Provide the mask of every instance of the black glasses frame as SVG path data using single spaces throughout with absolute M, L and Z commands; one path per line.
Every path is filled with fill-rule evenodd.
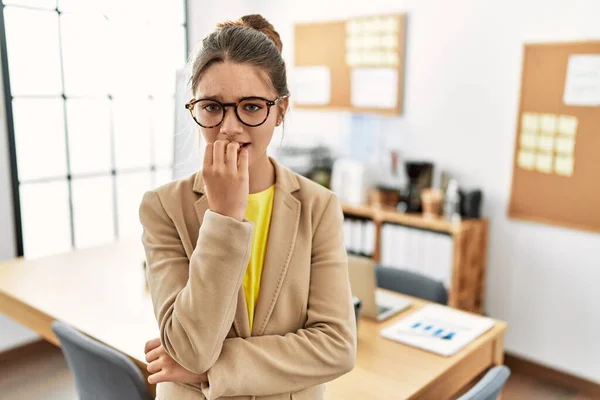
M 217 127 L 224 121 L 227 109 L 227 107 L 233 107 L 237 119 L 243 124 L 249 127 L 256 127 L 265 123 L 269 116 L 271 107 L 281 100 L 288 97 L 288 95 L 280 96 L 272 100 L 256 96 L 247 97 L 241 98 L 238 102 L 232 103 L 223 103 L 211 98 L 191 99 L 184 107 L 189 110 L 194 121 L 203 128 L 207 129 Z M 250 100 L 259 100 L 264 101 L 267 107 L 267 113 L 263 121 L 257 124 L 249 124 L 243 121 L 239 115 L 238 110 L 238 105 L 243 102 Z M 218 104 L 222 107 L 222 118 L 217 124 L 209 126 L 202 125 L 198 120 L 194 114 L 194 105 L 201 101 L 208 101 L 208 100 Z

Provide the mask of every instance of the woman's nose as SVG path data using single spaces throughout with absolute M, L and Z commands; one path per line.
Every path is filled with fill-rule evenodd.
M 235 113 L 235 109 L 229 108 L 224 111 L 225 113 L 224 118 L 222 123 L 220 126 L 220 133 L 221 133 L 227 136 L 230 136 L 242 133 L 243 131 L 243 125 L 238 119 Z

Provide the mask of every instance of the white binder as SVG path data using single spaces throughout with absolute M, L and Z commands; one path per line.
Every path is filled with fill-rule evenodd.
M 375 224 L 370 220 L 363 220 L 363 226 L 362 233 L 363 231 L 362 244 L 362 253 L 372 257 L 375 249 L 375 234 L 376 236 L 375 228 Z
M 352 247 L 352 252 L 355 253 L 359 254 L 361 250 L 362 234 L 362 224 L 360 220 L 356 219 L 352 220 L 352 242 L 351 249 Z
M 347 252 L 351 252 L 352 242 L 352 227 L 351 220 L 346 218 L 344 221 L 343 226 L 344 243 Z

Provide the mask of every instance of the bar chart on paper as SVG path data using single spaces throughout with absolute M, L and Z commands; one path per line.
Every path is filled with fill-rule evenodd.
M 448 324 L 441 324 L 440 321 L 429 319 L 424 319 L 423 321 L 419 321 L 410 326 L 410 329 L 402 333 L 423 336 L 428 336 L 444 340 L 451 340 L 457 333 L 464 329 L 459 326 L 455 326 Z
M 431 304 L 422 308 L 394 324 L 381 330 L 381 335 L 386 338 L 446 356 L 452 355 L 489 329 L 493 326 L 493 320 L 438 305 Z

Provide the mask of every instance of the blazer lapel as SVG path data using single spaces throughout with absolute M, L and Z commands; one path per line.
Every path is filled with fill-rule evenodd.
M 278 164 L 274 159 L 270 159 L 275 168 L 275 184 L 276 188 L 269 232 L 268 242 L 262 274 L 259 296 L 255 311 L 252 331 L 250 332 L 246 301 L 243 285 L 239 289 L 237 301 L 237 307 L 233 325 L 237 335 L 243 338 L 263 335 L 268 321 L 272 313 L 286 273 L 294 247 L 300 218 L 301 204 L 299 200 L 291 194 L 300 189 L 295 174 L 288 169 Z M 205 212 L 209 209 L 208 201 L 204 193 L 204 185 L 200 171 L 196 176 L 194 184 L 194 191 L 203 195 L 194 204 L 195 209 L 199 223 L 201 226 Z
M 252 336 L 258 336 L 263 335 L 268 321 L 276 303 L 290 260 L 293 251 L 300 218 L 301 202 L 291 194 L 299 188 L 297 180 L 293 173 L 272 160 L 275 167 L 276 177 L 276 187 L 268 239 L 268 243 L 263 268 L 258 301 L 256 306 L 252 332 Z
M 242 285 L 238 291 L 236 312 L 233 323 L 234 330 L 239 337 L 245 338 L 250 336 L 250 332 L 249 321 L 246 303 L 245 293 Z M 194 206 L 200 227 L 202 224 L 205 213 L 209 208 L 208 200 L 204 193 L 204 183 L 200 172 L 198 172 L 193 187 L 195 192 L 202 194 L 202 195 L 194 204 Z M 194 233 L 196 237 L 192 238 L 194 245 L 197 243 L 198 235 L 199 233 L 197 229 Z

